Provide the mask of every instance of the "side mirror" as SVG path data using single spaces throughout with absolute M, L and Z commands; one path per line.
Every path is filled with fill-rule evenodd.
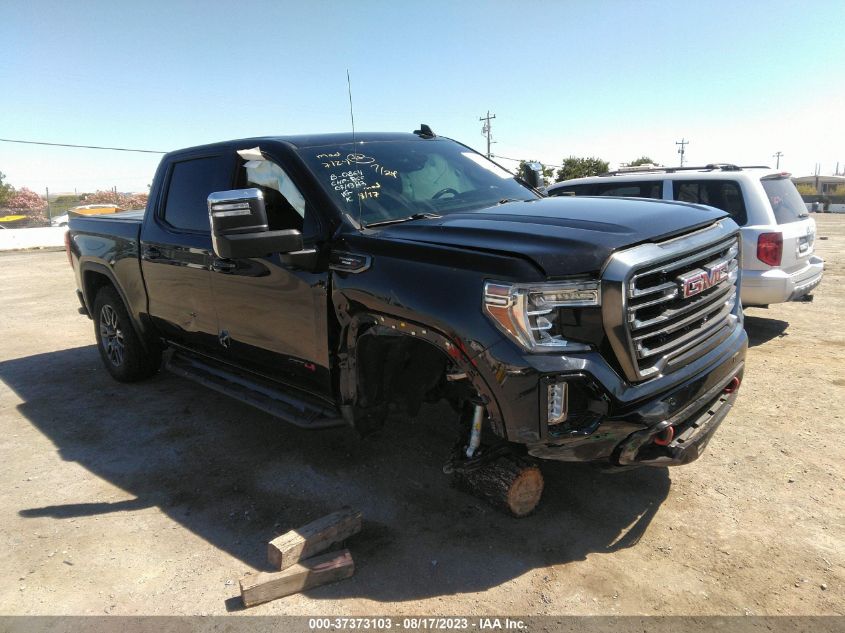
M 545 182 L 542 164 L 536 162 L 532 162 L 526 164 L 527 168 L 524 174 L 526 182 L 536 189 L 541 189 L 545 187 Z
M 214 253 L 219 257 L 229 259 L 261 257 L 271 253 L 289 253 L 302 250 L 303 243 L 300 231 L 291 229 L 287 230 L 270 231 L 267 218 L 263 195 L 260 189 L 252 188 L 211 193 L 207 200 Z

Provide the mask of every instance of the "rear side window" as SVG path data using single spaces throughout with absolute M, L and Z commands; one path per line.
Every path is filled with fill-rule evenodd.
M 223 156 L 212 156 L 176 162 L 172 165 L 164 211 L 164 220 L 171 226 L 177 229 L 200 232 L 210 232 L 207 206 L 207 198 L 211 192 L 230 190 L 232 175 Z
M 591 186 L 589 185 L 569 185 L 571 186 L 562 187 L 549 192 L 549 196 L 576 196 L 589 195 L 588 190 Z
M 637 197 L 662 199 L 662 181 L 645 181 L 643 182 L 613 182 L 575 185 L 559 188 L 549 194 L 553 196 L 604 196 Z
M 674 199 L 678 201 L 712 206 L 727 212 L 738 225 L 742 226 L 747 223 L 747 215 L 741 189 L 738 183 L 734 181 L 706 180 L 700 181 L 684 181 L 673 181 Z
M 760 179 L 774 213 L 777 224 L 784 224 L 799 221 L 809 216 L 807 209 L 800 195 L 791 180 L 787 177 L 777 177 Z
M 605 196 L 636 197 L 662 199 L 662 181 L 646 181 L 644 182 L 606 183 L 595 184 L 592 195 Z

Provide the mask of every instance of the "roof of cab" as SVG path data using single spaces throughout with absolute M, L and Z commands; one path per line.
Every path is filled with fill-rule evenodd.
M 349 144 L 353 142 L 353 134 L 349 132 L 333 133 L 278 136 L 270 136 L 247 138 L 225 141 L 170 151 L 167 156 L 189 153 L 195 153 L 224 150 L 236 146 L 246 147 L 251 146 L 259 146 L 263 143 L 274 142 L 286 143 L 298 149 L 305 148 Z M 364 132 L 354 134 L 354 142 L 359 143 L 389 142 L 400 141 L 429 141 L 433 138 L 425 138 L 413 133 Z M 435 139 L 443 137 L 432 137 Z

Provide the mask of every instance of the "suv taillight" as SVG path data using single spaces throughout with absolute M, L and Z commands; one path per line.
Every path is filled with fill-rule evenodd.
M 782 233 L 778 232 L 772 233 L 763 233 L 758 236 L 757 249 L 757 256 L 758 260 L 771 266 L 778 266 L 781 264 L 783 248 L 783 240 Z
M 69 230 L 66 230 L 64 236 L 64 241 L 66 253 L 68 260 L 70 266 L 73 267 L 73 261 L 71 252 L 71 248 L 70 235 Z

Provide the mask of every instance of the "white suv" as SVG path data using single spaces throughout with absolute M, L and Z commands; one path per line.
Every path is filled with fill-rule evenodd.
M 825 262 L 813 254 L 816 229 L 815 221 L 810 218 L 805 205 L 787 173 L 760 166 L 743 167 L 727 164 L 713 164 L 702 167 L 645 167 L 641 169 L 628 169 L 599 176 L 568 180 L 549 186 L 547 195 L 610 196 L 652 198 L 708 205 L 728 212 L 741 229 L 743 243 L 742 262 L 741 301 L 746 306 L 764 306 L 774 303 L 810 298 L 809 294 L 821 281 Z

